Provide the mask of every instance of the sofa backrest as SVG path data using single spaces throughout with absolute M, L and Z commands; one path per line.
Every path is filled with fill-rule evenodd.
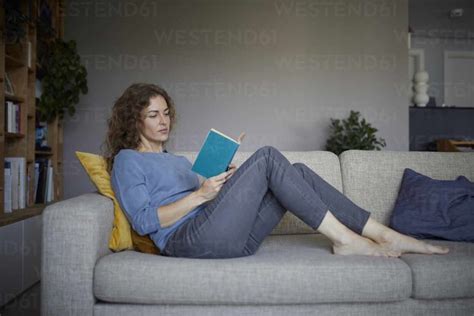
M 452 180 L 461 175 L 466 176 L 470 181 L 474 181 L 474 153 L 426 152 L 378 151 L 349 150 L 344 152 L 339 156 L 341 164 L 344 194 L 359 206 L 372 213 L 372 217 L 383 224 L 388 225 L 391 213 L 394 207 L 405 168 L 410 168 L 420 173 L 435 179 L 444 180 Z
M 342 192 L 342 182 L 339 158 L 334 154 L 327 151 L 281 151 L 282 154 L 292 163 L 300 162 L 305 164 L 317 173 L 329 183 Z M 287 212 L 279 223 L 274 229 L 271 234 L 273 235 L 286 234 L 318 233 L 301 220 L 291 213 Z M 248 152 L 238 151 L 234 157 L 232 162 L 239 167 L 246 159 L 250 157 L 253 152 Z M 192 164 L 195 160 L 198 152 L 180 151 L 173 154 L 185 156 Z

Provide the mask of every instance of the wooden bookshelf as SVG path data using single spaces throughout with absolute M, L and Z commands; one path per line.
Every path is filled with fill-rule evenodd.
M 37 60 L 38 46 L 38 35 L 36 21 L 39 15 L 40 0 L 19 0 L 22 12 L 33 15 L 33 21 L 23 24 L 27 35 L 18 43 L 7 43 L 5 32 L 5 11 L 2 0 L 0 8 L 0 84 L 4 87 L 0 88 L 0 101 L 3 105 L 0 110 L 1 121 L 0 136 L 0 162 L 4 165 L 5 157 L 24 157 L 26 162 L 26 169 L 28 192 L 26 199 L 26 208 L 20 209 L 15 209 L 10 213 L 5 213 L 4 172 L 0 172 L 0 227 L 40 214 L 47 205 L 62 199 L 63 195 L 62 156 L 62 142 L 63 124 L 58 118 L 47 124 L 47 145 L 51 147 L 51 151 L 38 151 L 35 147 L 36 123 L 36 90 L 35 86 L 37 75 L 37 71 L 41 66 Z M 35 204 L 34 198 L 35 180 L 35 160 L 41 157 L 51 159 L 53 170 L 53 177 L 54 187 L 53 200 L 45 204 Z M 52 25 L 56 37 L 63 38 L 63 0 L 46 0 L 52 12 Z M 5 119 L 6 111 L 6 101 L 11 101 L 19 105 L 19 113 L 20 131 L 15 133 L 7 132 L 7 127 Z M 5 92 L 7 75 L 14 88 L 14 94 Z M 30 45 L 30 59 L 28 52 L 28 45 Z
M 1 216 L 0 217 L 0 227 L 3 226 L 7 225 L 26 219 L 33 216 L 40 215 L 45 207 L 53 203 L 51 201 L 50 203 L 42 204 L 35 204 L 32 206 L 17 210 L 11 213 L 5 214 Z

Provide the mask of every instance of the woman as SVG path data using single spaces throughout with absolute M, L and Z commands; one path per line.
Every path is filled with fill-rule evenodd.
M 238 169 L 232 163 L 228 171 L 200 182 L 197 174 L 191 171 L 192 164 L 187 158 L 169 153 L 164 147 L 176 122 L 176 114 L 173 102 L 165 90 L 156 85 L 140 83 L 131 85 L 115 103 L 108 124 L 108 132 L 106 141 L 107 151 L 106 155 L 114 191 L 121 206 L 135 231 L 141 235 L 149 235 L 164 256 L 196 258 L 228 258 L 246 256 L 254 254 L 264 239 L 279 222 L 288 209 L 314 229 L 331 239 L 334 255 L 364 255 L 398 257 L 403 253 L 446 254 L 450 249 L 432 245 L 394 231 L 370 218 L 370 213 L 356 205 L 304 164 L 300 163 L 291 164 L 275 147 L 264 146 L 251 155 Z

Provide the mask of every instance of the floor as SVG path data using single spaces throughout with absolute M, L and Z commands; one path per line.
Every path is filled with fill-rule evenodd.
M 0 308 L 0 316 L 40 316 L 40 281 L 27 290 L 21 295 L 14 300 L 10 302 L 6 305 Z

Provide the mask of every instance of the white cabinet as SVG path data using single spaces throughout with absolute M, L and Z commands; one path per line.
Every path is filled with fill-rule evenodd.
M 41 215 L 8 225 L 0 227 L 0 306 L 4 305 L 13 299 L 19 294 L 40 280 L 41 262 L 41 250 L 42 228 Z
M 0 306 L 2 306 L 20 293 L 22 289 L 22 257 L 21 250 L 22 244 L 23 220 L 6 226 L 0 227 L 0 238 L 1 242 L 0 257 Z
M 41 215 L 29 218 L 23 221 L 23 281 L 22 285 L 23 289 L 27 289 L 38 281 L 40 280 L 41 272 L 41 252 L 42 226 Z

